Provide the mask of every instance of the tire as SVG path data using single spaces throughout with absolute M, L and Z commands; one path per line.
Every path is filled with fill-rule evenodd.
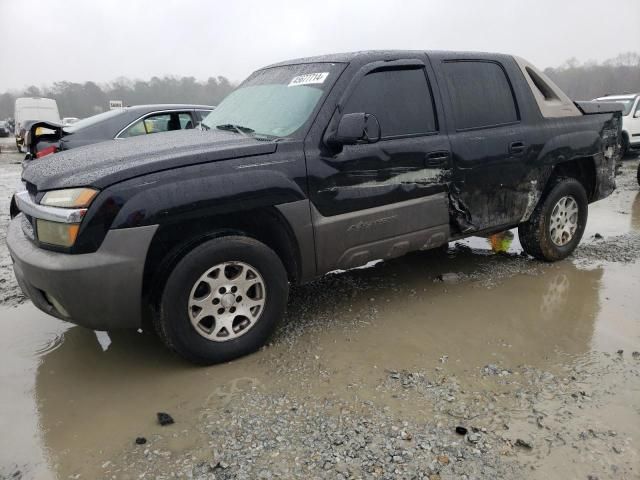
M 637 179 L 639 186 L 640 184 L 640 163 L 639 163 L 637 171 Z
M 570 255 L 580 242 L 586 226 L 588 214 L 588 199 L 585 189 L 578 180 L 571 178 L 557 178 L 537 206 L 528 221 L 519 225 L 518 230 L 520 242 L 526 253 L 540 260 L 551 262 L 563 259 Z M 574 206 L 577 213 L 577 219 L 567 212 L 574 211 Z M 553 228 L 559 224 L 552 221 L 552 216 L 559 222 L 560 228 Z M 572 235 L 567 231 L 573 229 Z M 564 211 L 567 216 L 560 215 Z
M 626 157 L 629 151 L 629 140 L 628 135 L 624 134 L 622 136 L 621 155 L 621 159 Z
M 159 311 L 154 320 L 156 329 L 160 337 L 168 347 L 189 361 L 197 364 L 208 365 L 228 361 L 255 351 L 265 344 L 285 312 L 289 288 L 286 270 L 277 254 L 264 244 L 253 239 L 241 236 L 222 236 L 208 241 L 194 248 L 181 259 L 168 276 L 160 301 Z M 253 283 L 249 289 L 245 289 L 246 283 Z M 225 325 L 231 325 L 231 333 Z

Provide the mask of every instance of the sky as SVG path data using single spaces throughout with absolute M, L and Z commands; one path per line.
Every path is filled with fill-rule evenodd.
M 32 85 L 41 86 L 64 80 L 107 82 L 122 76 L 137 79 L 148 79 L 156 75 L 192 76 L 200 80 L 221 75 L 238 82 L 259 67 L 282 60 L 319 54 L 370 49 L 424 49 L 488 51 L 520 55 L 541 68 L 559 66 L 572 56 L 583 62 L 591 60 L 601 61 L 627 51 L 640 51 L 640 0 L 458 0 L 386 0 L 327 0 L 321 1 L 257 0 L 0 0 L 0 92 Z

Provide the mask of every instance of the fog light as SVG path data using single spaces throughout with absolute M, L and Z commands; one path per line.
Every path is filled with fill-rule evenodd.
M 70 247 L 74 244 L 78 234 L 80 224 L 71 224 L 48 221 L 48 220 L 37 219 L 36 222 L 38 240 L 43 243 L 65 247 Z

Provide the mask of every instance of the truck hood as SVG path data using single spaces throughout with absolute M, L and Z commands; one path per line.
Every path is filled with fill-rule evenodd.
M 231 132 L 190 130 L 154 134 L 126 139 L 108 141 L 64 151 L 32 161 L 23 172 L 23 180 L 35 185 L 39 191 L 72 187 L 91 186 L 101 189 L 118 182 L 138 176 L 178 167 L 234 158 L 267 154 L 275 152 L 277 146 L 276 142 L 264 141 Z

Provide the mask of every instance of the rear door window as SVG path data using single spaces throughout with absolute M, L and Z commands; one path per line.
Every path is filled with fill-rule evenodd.
M 190 129 L 194 128 L 194 123 L 191 114 L 187 113 L 180 113 L 178 115 L 180 127 L 180 129 Z
M 486 61 L 445 61 L 443 67 L 454 115 L 456 130 L 462 130 L 489 127 L 513 123 L 519 121 L 519 114 L 510 82 L 502 66 L 498 63 Z
M 194 123 L 190 112 L 171 112 L 169 113 L 161 113 L 148 116 L 138 121 L 132 125 L 118 137 L 125 138 L 142 135 L 170 131 L 188 129 L 194 128 Z
M 437 130 L 437 125 L 433 102 L 424 68 L 414 68 L 412 69 L 384 70 L 374 71 L 364 76 L 346 103 L 343 113 L 365 113 L 374 114 L 380 123 L 383 138 L 431 133 Z

